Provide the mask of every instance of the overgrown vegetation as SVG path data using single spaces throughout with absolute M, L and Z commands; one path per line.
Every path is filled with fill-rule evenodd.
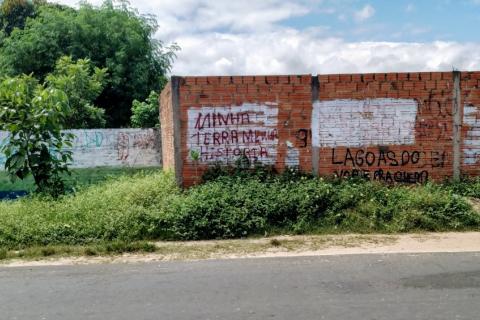
M 77 61 L 73 61 L 72 57 L 64 56 L 57 61 L 54 71 L 46 76 L 46 84 L 51 87 L 61 90 L 68 98 L 68 102 L 71 110 L 65 119 L 65 129 L 88 128 L 104 128 L 106 123 L 105 116 L 105 110 L 94 105 L 94 102 L 102 92 L 107 81 L 106 77 L 107 73 L 107 68 L 100 69 L 92 66 L 91 60 L 85 59 L 80 59 Z
M 480 214 L 473 210 L 467 199 L 450 186 L 429 184 L 422 186 L 388 186 L 360 180 L 334 181 L 311 177 L 292 172 L 277 176 L 262 172 L 238 176 L 217 176 L 210 181 L 185 191 L 179 190 L 170 174 L 159 172 L 119 178 L 86 188 L 73 195 L 65 196 L 55 201 L 36 197 L 0 203 L 0 246 L 6 250 L 14 250 L 43 245 L 89 245 L 114 241 L 132 242 L 146 240 L 178 240 L 213 239 L 243 237 L 268 233 L 371 232 L 391 233 L 413 231 L 475 230 L 480 228 Z
M 11 36 L 10 35 L 15 28 L 22 29 L 25 27 L 25 23 L 27 19 L 33 17 L 35 14 L 35 7 L 38 6 L 41 1 L 17 0 L 4 0 L 0 2 L 0 33 L 4 32 L 3 33 L 7 36 Z
M 72 160 L 72 142 L 74 138 L 73 134 L 61 130 L 66 128 L 93 127 L 101 127 L 105 125 L 104 110 L 94 106 L 93 102 L 102 91 L 106 69 L 93 68 L 89 60 L 83 59 L 74 62 L 71 57 L 61 57 L 57 62 L 54 72 L 47 75 L 43 84 L 31 75 L 26 75 L 0 78 L 0 130 L 8 131 L 9 135 L 2 144 L 0 151 L 6 155 L 5 169 L 13 180 L 18 179 L 23 180 L 31 175 L 39 193 L 47 193 L 55 197 L 65 192 L 64 175 L 69 172 L 68 167 Z
M 40 83 L 31 76 L 24 75 L 0 80 L 0 129 L 10 132 L 8 141 L 0 148 L 0 152 L 6 155 L 5 168 L 12 180 L 18 179 L 22 180 L 31 175 L 39 193 L 47 193 L 55 197 L 63 193 L 65 188 L 61 175 L 68 172 L 67 166 L 72 159 L 72 152 L 66 148 L 72 147 L 73 134 L 61 132 L 65 121 L 71 110 L 68 103 L 68 99 L 63 91 Z
M 131 126 L 135 128 L 152 128 L 159 127 L 159 94 L 154 91 L 152 91 L 147 99 L 143 103 L 137 100 L 133 100 L 132 107 Z
M 443 188 L 451 191 L 456 194 L 462 195 L 466 197 L 470 197 L 480 199 L 480 177 L 467 177 L 462 180 L 453 182 L 448 181 L 442 184 Z
M 106 0 L 99 6 L 94 6 L 86 2 L 80 2 L 78 9 L 41 0 L 32 1 L 22 0 L 4 0 L 0 6 L 0 76 L 15 76 L 23 74 L 31 74 L 41 81 L 54 70 L 57 60 L 64 56 L 70 56 L 75 60 L 88 58 L 95 67 L 108 69 L 108 82 L 93 103 L 104 109 L 108 128 L 129 126 L 132 100 L 136 99 L 141 101 L 147 98 L 152 90 L 159 92 L 166 82 L 166 74 L 169 70 L 178 49 L 176 45 L 166 46 L 154 37 L 159 25 L 154 16 L 140 14 L 124 0 Z

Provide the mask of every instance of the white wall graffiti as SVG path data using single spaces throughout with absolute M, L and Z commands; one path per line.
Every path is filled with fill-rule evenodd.
M 65 130 L 75 135 L 73 146 L 71 149 L 73 152 L 73 162 L 71 167 L 76 168 L 82 168 L 106 166 L 114 167 L 117 166 L 140 167 L 145 166 L 161 166 L 161 153 L 159 132 L 154 129 L 92 129 L 88 130 Z M 8 133 L 0 131 L 0 144 L 4 144 L 8 139 Z M 4 155 L 0 153 L 0 170 L 4 170 L 5 159 Z
M 242 155 L 247 156 L 252 162 L 257 161 L 267 164 L 274 164 L 277 156 L 278 134 L 277 127 L 278 105 L 274 103 L 256 104 L 245 103 L 239 106 L 211 107 L 193 107 L 188 110 L 188 134 L 187 145 L 190 155 L 198 153 L 201 162 L 208 163 L 220 162 L 227 163 L 232 163 Z
M 334 147 L 341 146 L 352 147 L 386 145 L 410 145 L 415 143 L 415 124 L 418 107 L 417 101 L 410 99 L 392 99 L 385 98 L 381 99 L 352 100 L 342 99 L 327 101 L 318 101 L 314 103 L 312 114 L 312 144 L 316 147 Z
M 476 107 L 472 105 L 464 105 L 464 111 L 463 124 L 469 126 L 466 136 L 463 143 L 464 143 L 463 154 L 464 152 L 464 164 L 469 165 L 474 165 L 480 161 L 480 110 Z

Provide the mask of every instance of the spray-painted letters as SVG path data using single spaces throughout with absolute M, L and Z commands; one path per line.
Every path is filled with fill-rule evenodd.
M 341 177 L 360 177 L 387 182 L 422 183 L 428 180 L 429 176 L 429 172 L 431 168 L 444 168 L 447 160 L 447 153 L 444 151 L 415 151 L 406 150 L 394 151 L 383 147 L 376 150 L 374 148 L 353 150 L 348 148 L 340 150 L 332 147 L 331 156 L 331 165 L 341 167 L 333 172 L 335 175 Z M 413 167 L 415 171 L 412 172 Z
M 241 156 L 246 156 L 253 162 L 258 161 L 265 164 L 274 164 L 276 160 L 278 140 L 277 122 L 278 108 L 276 103 L 252 104 L 245 104 L 238 106 L 190 108 L 188 112 L 188 149 L 191 154 L 198 153 L 200 162 L 210 163 L 219 162 L 232 163 Z

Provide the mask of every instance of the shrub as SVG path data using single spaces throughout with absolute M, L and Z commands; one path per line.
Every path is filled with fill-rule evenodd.
M 427 184 L 422 186 L 388 186 L 363 180 L 328 180 L 303 175 L 294 171 L 279 175 L 260 173 L 229 176 L 219 175 L 210 181 L 184 191 L 178 188 L 172 175 L 168 173 L 144 173 L 129 177 L 122 177 L 80 190 L 75 194 L 52 200 L 35 197 L 12 202 L 0 202 L 0 248 L 17 249 L 38 245 L 51 245 L 100 244 L 103 249 L 91 247 L 92 253 L 137 250 L 139 246 L 146 252 L 156 248 L 140 245 L 132 247 L 129 243 L 137 241 L 157 239 L 169 240 L 178 239 L 194 240 L 242 237 L 280 231 L 293 233 L 324 232 L 402 232 L 422 230 L 434 231 L 480 229 L 480 214 L 474 211 L 466 199 L 444 185 Z
M 459 181 L 446 181 L 443 186 L 446 190 L 450 190 L 456 194 L 468 197 L 480 198 L 480 177 L 476 177 L 474 178 L 465 178 Z
M 120 240 L 129 241 L 161 237 L 162 226 L 160 222 L 160 216 L 170 198 L 178 196 L 179 191 L 170 173 L 150 173 L 146 175 L 141 173 L 131 177 L 122 177 L 93 186 L 80 191 L 74 195 L 65 196 L 56 201 L 36 197 L 23 199 L 13 202 L 0 202 L 0 247 L 21 248 L 33 245 L 60 244 L 82 244 L 105 240 Z
M 203 239 L 237 237 L 252 234 L 261 234 L 272 229 L 288 230 L 298 233 L 310 232 L 319 229 L 359 232 L 403 232 L 416 230 L 440 231 L 479 227 L 480 217 L 464 198 L 433 184 L 412 187 L 406 186 L 389 186 L 360 180 L 332 181 L 290 173 L 285 175 L 264 177 L 255 175 L 226 177 L 221 175 L 209 182 L 191 189 L 181 198 L 169 208 L 170 215 L 170 234 L 176 238 L 187 239 Z
M 152 91 L 147 99 L 143 103 L 135 99 L 132 103 L 132 107 L 131 126 L 138 128 L 154 128 L 159 127 L 159 95 L 154 91 Z
M 88 59 L 79 59 L 76 61 L 70 56 L 62 56 L 56 63 L 54 71 L 46 76 L 46 83 L 51 87 L 62 91 L 67 95 L 69 104 L 71 111 L 66 118 L 65 125 L 65 129 L 86 128 L 104 128 L 106 123 L 105 116 L 105 110 L 94 105 L 95 101 L 102 92 L 107 82 L 107 69 L 94 67 L 92 62 Z

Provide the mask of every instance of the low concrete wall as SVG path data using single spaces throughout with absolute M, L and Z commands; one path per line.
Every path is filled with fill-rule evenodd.
M 73 163 L 71 167 L 75 168 L 108 167 L 138 167 L 161 166 L 162 162 L 160 132 L 156 129 L 82 129 L 78 130 L 65 130 L 75 135 L 73 146 L 71 149 L 73 152 Z M 0 145 L 3 145 L 8 139 L 8 132 L 0 131 Z M 4 169 L 5 159 L 4 155 L 0 153 L 0 170 Z

